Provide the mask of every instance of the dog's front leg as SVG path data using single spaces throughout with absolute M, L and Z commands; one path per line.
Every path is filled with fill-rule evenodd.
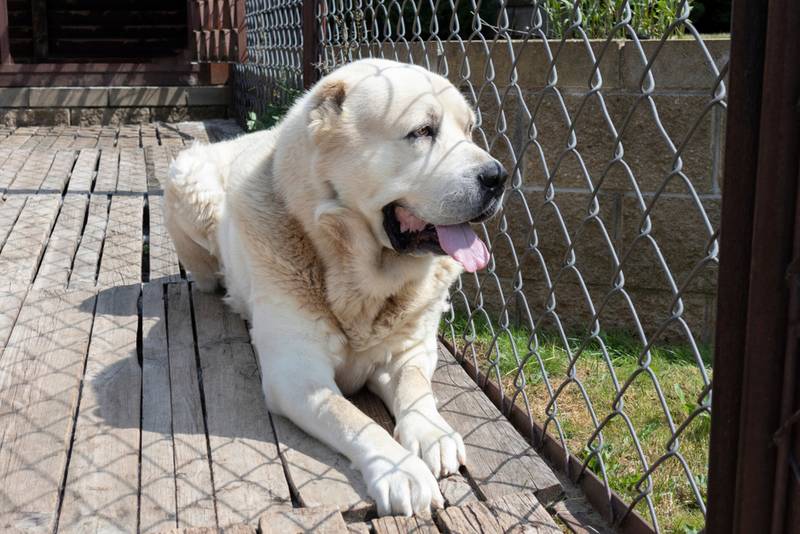
M 379 515 L 398 514 L 407 515 L 429 511 L 431 507 L 443 507 L 444 501 L 436 481 L 425 464 L 393 439 L 391 435 L 362 412 L 342 395 L 334 380 L 334 368 L 325 352 L 323 340 L 309 335 L 309 330 L 298 331 L 293 328 L 298 326 L 296 319 L 292 327 L 284 322 L 284 328 L 260 327 L 258 314 L 254 320 L 253 337 L 261 365 L 263 386 L 269 410 L 287 417 L 303 430 L 346 456 L 361 472 L 366 482 L 368 493 L 375 500 Z
M 368 382 L 369 388 L 383 400 L 396 419 L 395 437 L 406 448 L 422 458 L 436 476 L 445 476 L 458 472 L 459 466 L 466 463 L 466 453 L 462 437 L 444 419 L 438 412 L 431 385 L 431 381 L 437 360 L 435 340 L 432 346 L 425 347 L 420 344 L 404 354 L 393 357 L 390 362 L 378 368 Z

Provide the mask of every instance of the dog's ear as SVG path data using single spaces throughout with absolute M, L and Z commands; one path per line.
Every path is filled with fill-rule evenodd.
M 344 82 L 340 80 L 325 82 L 316 92 L 315 98 L 312 102 L 312 109 L 309 115 L 309 129 L 315 134 L 322 133 L 330 128 L 336 117 L 340 115 L 342 111 L 342 107 L 346 96 L 346 87 Z

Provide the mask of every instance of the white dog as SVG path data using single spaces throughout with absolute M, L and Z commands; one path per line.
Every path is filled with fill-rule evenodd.
M 490 258 L 486 247 L 467 223 L 483 221 L 498 211 L 507 175 L 501 164 L 471 141 L 474 113 L 457 89 L 445 79 L 418 67 L 382 60 L 365 60 L 346 65 L 324 78 L 293 106 L 282 122 L 272 129 L 212 145 L 196 145 L 181 153 L 171 168 L 165 191 L 168 227 L 182 264 L 193 273 L 198 288 L 212 291 L 221 280 L 227 291 L 227 302 L 252 323 L 251 335 L 259 358 L 267 406 L 349 458 L 360 469 L 380 514 L 413 514 L 444 505 L 435 477 L 455 473 L 465 461 L 464 441 L 438 413 L 430 384 L 437 360 L 437 330 L 449 287 L 463 268 L 470 272 L 483 268 Z M 380 397 L 396 419 L 395 439 L 343 397 L 365 385 Z

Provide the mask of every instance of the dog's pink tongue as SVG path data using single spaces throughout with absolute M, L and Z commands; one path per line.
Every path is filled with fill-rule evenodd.
M 435 225 L 440 245 L 445 252 L 461 264 L 467 272 L 475 272 L 486 267 L 490 257 L 487 247 L 478 237 L 467 223 L 455 225 Z

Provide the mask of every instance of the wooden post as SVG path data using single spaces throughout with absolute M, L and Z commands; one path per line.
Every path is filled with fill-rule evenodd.
M 0 0 L 0 64 L 12 64 L 13 60 L 11 55 L 10 46 L 9 30 L 8 13 L 7 0 Z
M 31 0 L 32 25 L 33 43 L 33 53 L 35 58 L 39 59 L 47 57 L 49 52 L 49 43 L 47 17 L 47 0 Z
M 244 0 L 232 0 L 232 4 L 235 8 L 235 13 L 233 17 L 232 16 L 234 27 L 237 31 L 234 38 L 237 39 L 238 57 L 238 61 L 241 63 L 246 63 L 248 59 L 247 43 L 246 38 L 246 32 L 245 9 L 246 9 Z
M 310 88 L 315 82 L 317 78 L 317 73 L 315 65 L 319 59 L 318 51 L 319 43 L 317 32 L 316 16 L 317 0 L 304 0 L 303 5 L 302 21 L 303 51 L 303 84 L 306 89 Z

